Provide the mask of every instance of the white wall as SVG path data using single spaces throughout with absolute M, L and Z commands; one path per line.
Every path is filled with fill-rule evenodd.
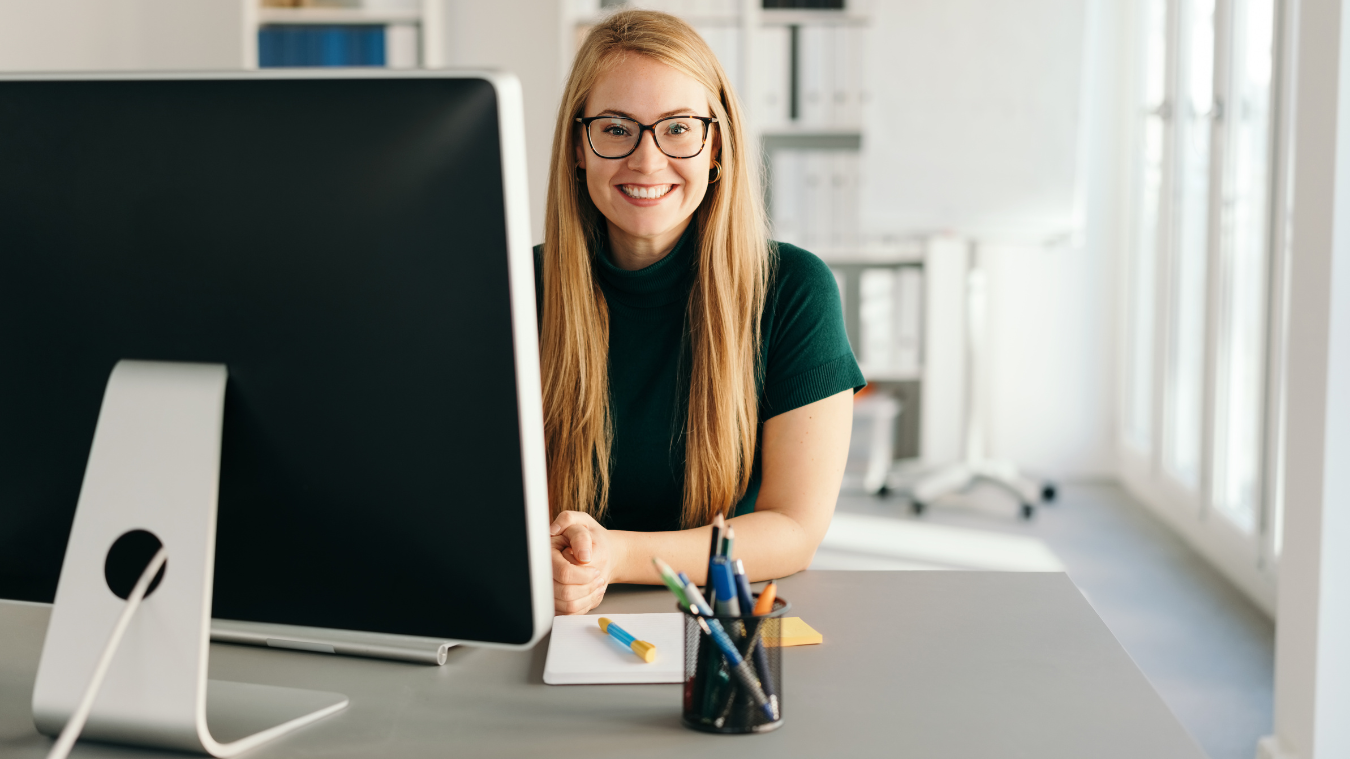
M 1014 462 L 1033 473 L 1068 479 L 1111 477 L 1115 474 L 1116 377 L 1116 269 L 1126 235 L 1123 216 L 1125 136 L 1121 121 L 1128 118 L 1121 93 L 1124 82 L 1124 37 L 1129 0 L 1087 0 L 1082 112 L 1083 162 L 1080 166 L 1084 223 L 1082 238 L 1051 247 L 992 246 L 983 250 L 989 288 L 988 331 L 987 441 L 989 455 Z
M 1350 265 L 1350 8 L 1344 0 L 1302 0 L 1297 6 L 1294 179 L 1289 291 L 1283 544 L 1279 570 L 1275 688 L 1275 735 L 1263 741 L 1262 756 L 1283 759 L 1339 759 L 1350 755 L 1350 595 L 1350 445 Z
M 232 69 L 252 67 L 256 58 L 256 38 L 251 20 L 256 0 L 35 0 L 0 0 L 0 71 L 78 71 Z
M 865 131 L 861 213 L 863 231 L 885 234 L 924 233 L 947 230 L 970 237 L 1033 240 L 1064 232 L 1076 224 L 1074 200 L 1081 94 L 1080 67 L 1086 0 L 943 0 L 939 2 L 877 0 L 872 6 L 873 44 L 869 45 L 866 91 L 872 96 L 864 106 Z
M 903 234 L 945 229 L 975 239 L 986 274 L 987 303 L 981 387 L 987 455 L 1015 463 L 1030 473 L 1063 480 L 1111 477 L 1115 474 L 1116 269 L 1122 237 L 1123 130 L 1124 22 L 1128 0 L 1046 0 L 1008 5 L 978 1 L 932 4 L 877 0 L 877 45 L 867 88 L 876 94 L 864 141 L 865 231 Z M 924 425 L 943 424 L 944 430 L 924 429 L 925 444 L 942 441 L 941 451 L 925 450 L 925 460 L 954 457 L 960 449 L 961 414 L 925 414 Z M 927 70 L 895 50 L 897 39 L 926 39 L 923 48 L 941 52 Z M 965 340 L 959 329 L 949 328 L 946 334 L 929 334 L 929 359 Z M 961 294 L 930 280 L 929 294 L 955 301 Z M 938 390 L 950 396 L 962 373 L 951 371 Z M 959 61 L 962 51 L 985 56 L 967 65 Z M 971 48 L 981 41 L 996 41 L 995 50 Z M 885 139 L 906 143 L 897 149 L 879 145 Z M 1059 233 L 1059 242 L 1046 246 L 1044 239 Z
M 524 98 L 527 161 L 530 189 L 532 234 L 535 243 L 543 240 L 544 201 L 556 109 L 567 72 L 563 66 L 562 2 L 555 0 L 442 0 L 444 22 L 444 63 L 449 66 L 499 69 L 515 73 L 521 81 Z

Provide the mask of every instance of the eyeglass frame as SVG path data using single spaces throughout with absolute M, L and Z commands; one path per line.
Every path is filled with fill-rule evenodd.
M 597 157 L 607 160 L 620 160 L 633 154 L 641 144 L 643 134 L 649 130 L 652 134 L 654 144 L 663 155 L 676 160 L 682 160 L 696 157 L 702 153 L 706 146 L 710 132 L 710 124 L 720 123 L 716 117 L 703 117 L 688 115 L 669 116 L 659 120 L 650 125 L 645 125 L 635 119 L 624 116 L 610 115 L 601 115 L 590 117 L 576 117 L 575 122 L 582 124 L 587 138 L 588 145 Z M 600 154 L 593 144 L 589 131 L 589 127 L 592 122 L 605 118 L 629 121 L 639 126 L 639 133 L 632 148 L 625 154 L 618 156 L 605 156 Z M 660 147 L 659 140 L 656 135 L 655 127 L 665 121 L 691 118 L 702 122 L 704 126 L 704 134 L 698 151 L 688 156 L 673 156 Z

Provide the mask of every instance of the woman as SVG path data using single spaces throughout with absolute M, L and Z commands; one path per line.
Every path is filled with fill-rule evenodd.
M 844 331 L 837 286 L 827 266 L 806 251 L 768 241 L 758 175 L 745 141 L 742 111 L 715 56 L 694 30 L 673 15 L 637 10 L 616 13 L 590 31 L 574 63 L 555 126 L 544 244 L 536 250 L 541 278 L 541 354 L 552 523 L 555 606 L 558 613 L 584 613 L 599 604 L 609 583 L 660 583 L 650 558 L 659 556 L 703 583 L 713 517 L 725 513 L 736 534 L 735 548 L 753 580 L 788 575 L 807 567 L 830 522 L 844 468 L 851 425 L 852 394 L 864 384 Z

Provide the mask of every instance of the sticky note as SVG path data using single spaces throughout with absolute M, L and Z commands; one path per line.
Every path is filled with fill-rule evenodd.
M 780 635 L 776 637 L 769 635 L 767 629 L 764 641 L 767 646 L 774 647 L 783 647 L 822 644 L 823 636 L 799 617 L 786 617 L 781 620 Z

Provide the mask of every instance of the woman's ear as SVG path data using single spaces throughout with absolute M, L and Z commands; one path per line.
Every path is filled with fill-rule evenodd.
M 574 140 L 574 147 L 575 167 L 585 167 L 585 154 L 580 135 Z

